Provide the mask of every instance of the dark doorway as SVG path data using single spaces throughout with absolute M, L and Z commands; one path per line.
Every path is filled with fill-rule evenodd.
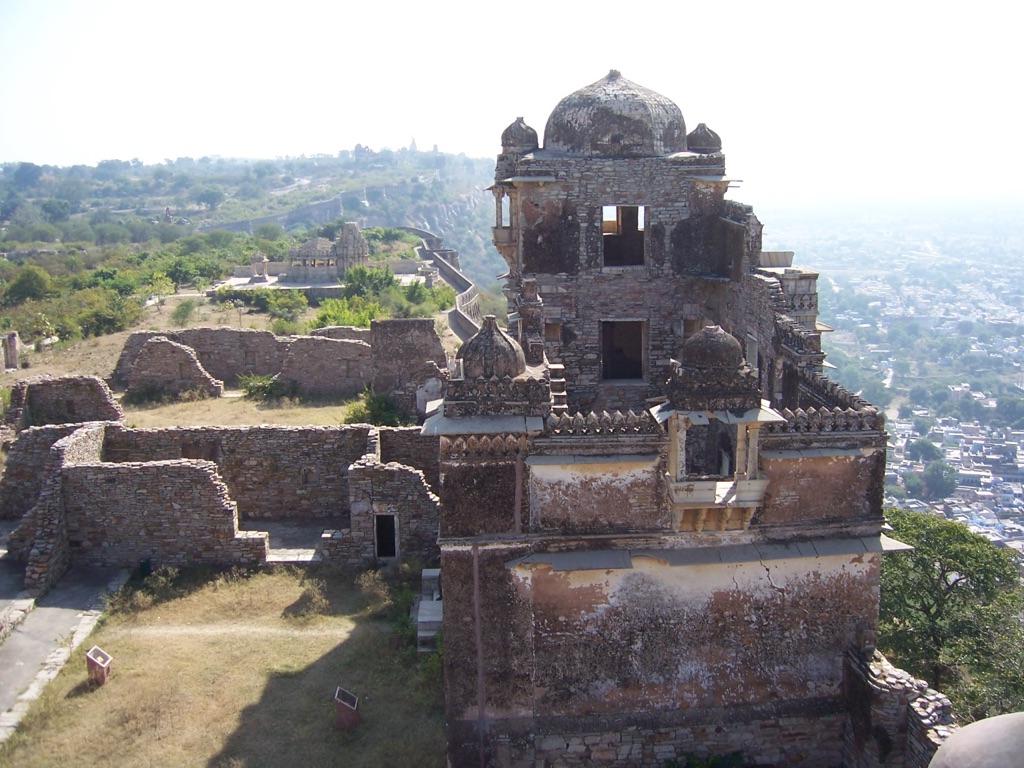
M 397 553 L 396 530 L 396 517 L 393 515 L 377 515 L 375 518 L 375 535 L 376 557 L 383 558 L 391 558 L 396 557 Z
M 602 378 L 606 380 L 643 379 L 643 321 L 606 321 L 601 323 L 602 367 Z

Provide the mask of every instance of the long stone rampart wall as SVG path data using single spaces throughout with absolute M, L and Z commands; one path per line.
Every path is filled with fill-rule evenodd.
M 340 525 L 348 524 L 348 467 L 364 454 L 369 427 L 362 425 L 339 427 L 186 427 L 167 429 L 130 429 L 117 425 L 108 429 L 104 452 L 104 461 L 130 464 L 181 459 L 203 459 L 215 462 L 243 519 L 265 518 L 290 519 L 337 518 Z

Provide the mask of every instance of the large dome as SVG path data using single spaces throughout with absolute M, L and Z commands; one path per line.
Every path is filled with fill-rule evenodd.
M 678 106 L 666 97 L 623 78 L 618 71 L 612 70 L 606 77 L 563 98 L 550 115 L 545 130 L 545 149 L 594 156 L 621 157 L 660 156 L 686 150 L 686 129 L 682 113 Z

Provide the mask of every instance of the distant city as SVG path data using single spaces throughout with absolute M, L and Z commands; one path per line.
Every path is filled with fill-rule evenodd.
M 866 211 L 858 209 L 809 214 L 783 211 L 766 213 L 765 250 L 795 250 L 800 265 L 819 270 L 820 320 L 836 330 L 823 335 L 832 377 L 886 409 L 889 436 L 885 505 L 928 510 L 962 522 L 999 545 L 1014 549 L 1024 564 L 1024 500 L 1022 462 L 1024 430 L 1024 222 L 1012 208 L 952 206 L 947 209 Z

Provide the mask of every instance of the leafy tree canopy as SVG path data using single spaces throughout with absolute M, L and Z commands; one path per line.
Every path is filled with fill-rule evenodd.
M 963 525 L 933 514 L 888 508 L 886 514 L 897 539 L 913 546 L 915 550 L 886 555 L 882 565 L 879 646 L 894 662 L 951 696 L 958 718 L 969 720 L 1024 708 L 1024 685 L 1019 672 L 1024 666 L 1024 638 L 1020 613 L 1024 596 L 1017 567 L 1011 555 Z

